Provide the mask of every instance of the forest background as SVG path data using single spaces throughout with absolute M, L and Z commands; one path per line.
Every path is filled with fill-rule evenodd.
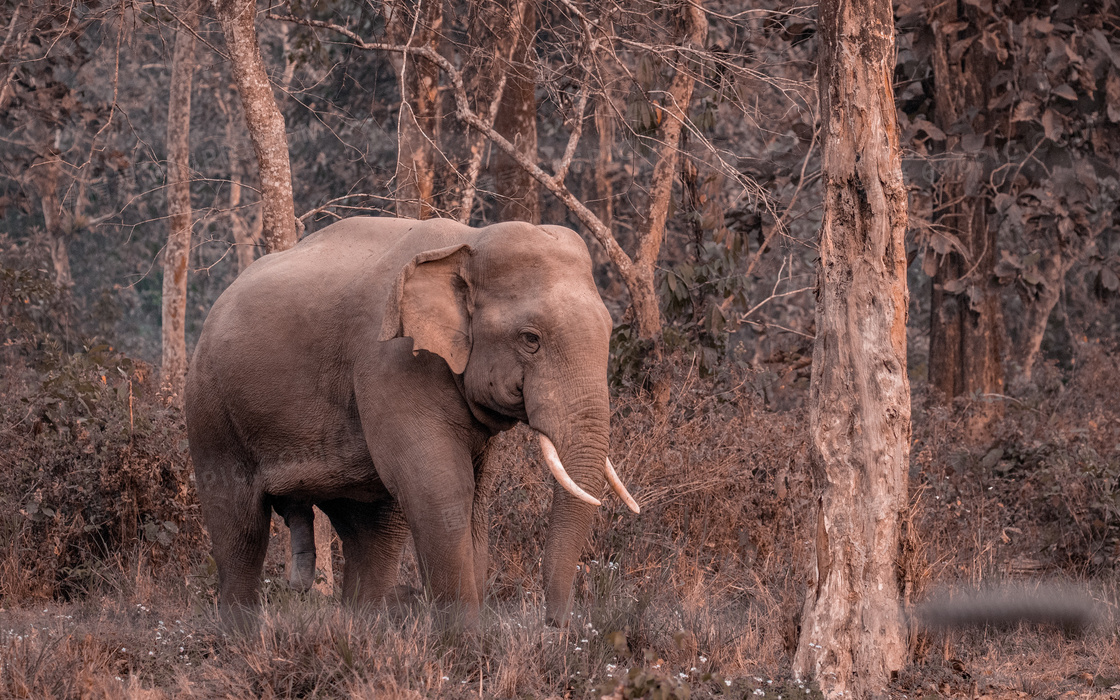
M 805 590 L 811 499 L 807 413 L 821 198 L 815 5 L 633 2 L 292 3 L 257 7 L 255 30 L 289 154 L 292 214 L 267 210 L 251 128 L 266 123 L 232 69 L 228 27 L 235 4 L 58 3 L 5 1 L 0 18 L 0 286 L 4 371 L 0 389 L 0 650 L 0 690 L 16 695 L 151 693 L 405 694 L 582 695 L 592 691 L 778 693 L 758 675 L 785 687 Z M 241 647 L 204 627 L 215 586 L 191 484 L 175 374 L 168 372 L 165 333 L 177 320 L 188 349 L 215 297 L 255 258 L 345 215 L 445 216 L 477 225 L 514 218 L 573 226 L 587 238 L 600 290 L 616 322 L 612 346 L 616 461 L 644 505 L 640 520 L 605 507 L 578 586 L 589 636 L 552 637 L 535 621 L 545 488 L 532 446 L 519 430 L 502 437 L 490 589 L 499 623 L 482 660 L 460 653 L 419 617 L 408 627 L 361 620 L 318 598 L 300 599 L 273 585 L 263 645 Z M 894 85 L 910 210 L 908 366 L 914 397 L 911 492 L 899 576 L 908 605 L 940 584 L 970 586 L 1037 576 L 1070 579 L 1113 607 L 1120 540 L 1120 246 L 1116 226 L 1120 168 L 1120 19 L 1112 2 L 903 2 L 895 3 L 898 54 Z M 1022 630 L 1013 638 L 980 632 L 911 635 L 912 666 L 897 681 L 899 692 L 986 693 L 1110 692 L 1120 660 L 1116 631 L 1070 639 L 1048 630 Z M 185 296 L 168 289 L 167 260 L 183 253 Z M 270 576 L 282 579 L 284 533 L 278 528 Z M 183 242 L 184 189 L 190 236 Z

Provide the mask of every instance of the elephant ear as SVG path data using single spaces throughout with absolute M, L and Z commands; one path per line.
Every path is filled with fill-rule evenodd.
M 454 373 L 461 374 L 465 370 L 471 349 L 470 317 L 472 310 L 470 291 L 463 272 L 465 261 L 471 250 L 466 243 L 445 248 L 420 253 L 402 269 L 396 281 L 394 291 L 388 298 L 379 339 L 383 341 L 399 337 L 410 337 L 414 340 L 413 353 L 426 350 L 442 357 Z

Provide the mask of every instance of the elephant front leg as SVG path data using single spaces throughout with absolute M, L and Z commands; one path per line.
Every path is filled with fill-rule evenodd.
M 475 531 L 472 525 L 472 499 L 468 497 L 449 500 L 434 500 L 427 506 L 405 507 L 405 514 L 413 535 L 424 585 L 445 614 L 469 629 L 478 627 L 481 602 L 481 583 L 485 577 L 485 557 L 481 563 L 481 572 L 477 564 Z

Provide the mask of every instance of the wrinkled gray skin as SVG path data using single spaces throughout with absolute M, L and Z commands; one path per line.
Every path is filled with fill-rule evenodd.
M 251 622 L 268 539 L 271 508 L 284 516 L 292 530 L 295 580 L 308 584 L 315 564 L 310 505 L 320 506 L 341 538 L 344 556 L 343 595 L 354 603 L 378 603 L 395 586 L 405 537 L 413 535 L 425 584 L 437 600 L 453 604 L 469 625 L 476 625 L 487 571 L 487 515 L 477 486 L 490 437 L 522 421 L 551 439 L 573 481 L 592 494 L 602 493 L 609 432 L 607 368 L 611 320 L 594 284 L 588 250 L 577 234 L 563 227 L 507 223 L 476 229 L 445 220 L 351 218 L 324 228 L 289 250 L 260 258 L 223 293 L 209 313 L 191 365 L 186 390 L 186 415 L 197 486 L 218 569 L 222 619 L 235 626 Z M 567 621 L 578 556 L 588 537 L 594 509 L 555 484 L 543 566 L 547 621 L 560 626 Z

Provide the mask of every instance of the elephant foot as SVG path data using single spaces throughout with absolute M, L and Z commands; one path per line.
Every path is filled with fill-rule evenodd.
M 396 585 L 386 595 L 384 599 L 385 606 L 391 617 L 400 620 L 422 612 L 428 602 L 422 590 L 406 585 Z
M 259 630 L 258 607 L 249 605 L 236 604 L 219 604 L 219 616 L 221 627 L 226 633 L 234 636 L 249 637 L 255 636 Z
M 295 591 L 304 592 L 310 590 L 315 581 L 315 570 L 316 556 L 315 551 L 307 552 L 293 553 L 292 558 L 289 584 Z

